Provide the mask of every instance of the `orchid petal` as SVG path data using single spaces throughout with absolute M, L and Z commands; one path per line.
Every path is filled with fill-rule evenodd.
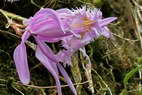
M 30 36 L 32 34 L 28 31 L 25 31 L 23 35 L 22 36 L 22 40 L 23 44 Z
M 73 34 L 69 32 L 67 33 L 64 32 L 68 32 L 64 29 L 67 28 L 68 25 L 64 23 L 66 22 L 62 21 L 61 22 L 60 15 L 58 14 L 59 13 L 51 9 L 46 8 L 48 9 L 42 9 L 38 12 L 36 13 L 34 17 L 33 16 L 29 22 L 30 23 L 27 27 L 26 29 L 32 33 L 32 34 L 36 34 L 42 36 L 46 36 L 46 38 L 51 38 L 53 40 L 57 38 L 60 38 L 60 40 L 62 36 L 63 37 Z
M 91 12 L 94 14 L 94 18 L 95 20 L 100 19 L 102 19 L 103 15 L 102 17 L 102 11 L 101 13 L 100 9 L 94 9 L 93 11 L 95 12 Z
M 110 18 L 106 18 L 99 21 L 100 28 L 101 27 L 102 27 L 109 24 L 110 23 L 116 20 L 118 18 L 114 17 L 108 17 Z
M 69 77 L 67 73 L 64 69 L 61 64 L 57 64 L 58 67 L 61 73 L 64 77 L 68 84 L 74 94 L 74 95 L 78 95 L 77 94 L 75 87 L 74 87 L 72 82 Z
M 103 27 L 102 30 L 102 35 L 107 38 L 111 38 L 112 36 L 112 34 L 107 27 Z
M 46 9 L 42 9 L 34 15 L 36 16 L 40 14 L 44 14 L 51 17 L 52 18 L 56 21 L 57 21 L 57 23 L 59 27 L 59 29 L 61 29 L 64 33 L 64 27 L 63 29 L 62 23 L 58 16 L 58 14 L 55 10 L 47 8 Z
M 61 87 L 58 74 L 56 72 L 58 71 L 54 70 L 54 69 L 51 64 L 56 64 L 54 63 L 49 63 L 51 62 L 50 59 L 47 58 L 43 53 L 39 46 L 37 46 L 36 51 L 36 56 L 39 61 L 44 65 L 53 76 L 56 82 L 57 87 L 58 95 L 62 95 Z
M 101 35 L 100 32 L 101 32 L 100 29 L 99 29 L 95 27 L 93 27 L 92 30 L 91 34 L 92 32 L 92 37 L 97 38 Z
M 35 37 L 36 41 L 38 45 L 42 51 L 48 58 L 54 62 L 58 62 L 58 61 L 55 57 L 55 55 L 51 49 L 42 41 L 37 37 Z
M 61 63 L 62 61 L 65 66 L 66 64 L 69 65 L 71 65 L 71 57 L 74 52 L 69 49 L 67 50 L 63 50 L 59 52 L 56 56 L 59 60 Z
M 56 12 L 61 13 L 72 14 L 72 11 L 66 8 L 64 8 L 56 10 Z
M 43 41 L 52 43 L 57 42 L 61 40 L 61 38 L 47 38 L 49 37 L 39 35 L 38 38 Z
M 17 46 L 14 52 L 14 56 L 13 54 L 14 58 L 14 59 L 17 71 L 20 79 L 23 84 L 28 84 L 30 80 L 30 75 L 28 65 L 27 58 L 26 47 L 24 43 L 21 43 L 21 44 Z

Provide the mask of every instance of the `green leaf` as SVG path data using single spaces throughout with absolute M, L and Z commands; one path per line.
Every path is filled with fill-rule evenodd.
M 127 83 L 128 85 L 128 81 L 140 68 L 141 70 L 142 66 L 139 66 L 133 69 L 125 75 L 123 82 L 123 83 L 126 88 Z
M 123 89 L 121 93 L 118 95 L 128 95 L 128 93 L 126 89 Z
M 142 95 L 142 91 L 141 89 L 138 93 L 138 95 Z

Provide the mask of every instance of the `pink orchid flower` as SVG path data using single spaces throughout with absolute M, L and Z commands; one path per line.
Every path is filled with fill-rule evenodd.
M 102 12 L 100 10 L 96 9 L 86 9 L 86 7 L 82 7 L 84 8 L 74 10 L 64 9 L 55 10 L 47 8 L 39 10 L 33 17 L 31 17 L 25 21 L 23 22 L 26 26 L 25 32 L 22 36 L 21 42 L 16 48 L 14 52 L 14 59 L 16 66 L 17 71 L 20 79 L 23 84 L 28 84 L 30 81 L 30 75 L 29 71 L 27 58 L 26 47 L 25 43 L 31 35 L 32 36 L 34 37 L 37 44 L 36 51 L 35 55 L 40 62 L 44 65 L 53 76 L 56 82 L 57 87 L 58 95 L 62 95 L 61 87 L 59 79 L 59 72 L 62 74 L 74 94 L 74 95 L 78 95 L 67 73 L 64 69 L 60 62 L 66 63 L 70 65 L 72 63 L 70 62 L 72 54 L 80 48 L 88 44 L 95 38 L 95 39 L 102 35 L 108 38 L 111 37 L 111 32 L 109 32 L 109 30 L 106 25 L 110 23 L 115 20 L 116 20 L 116 17 L 103 18 L 102 16 Z M 53 43 L 58 41 L 62 41 L 62 44 L 65 49 L 67 50 L 63 50 L 56 54 L 51 50 L 45 42 Z
M 64 62 L 62 63 L 71 65 L 71 57 L 75 51 L 79 50 L 79 49 L 88 44 L 95 39 L 96 39 L 101 36 L 103 36 L 107 38 L 111 38 L 112 36 L 111 32 L 109 30 L 106 25 L 107 25 L 118 18 L 114 17 L 112 17 L 104 18 L 102 16 L 102 12 L 100 10 L 96 9 L 88 9 L 85 7 L 79 9 L 71 11 L 67 9 L 61 9 L 58 11 L 63 13 L 62 14 L 72 14 L 67 17 L 70 17 L 71 15 L 71 22 L 68 21 L 70 29 L 70 31 L 74 31 L 72 32 L 76 34 L 77 35 L 71 35 L 62 39 L 62 46 L 66 49 L 61 51 L 57 54 L 57 55 L 61 62 Z M 61 15 L 61 13 L 59 14 Z
M 57 12 L 54 10 L 46 8 L 47 9 L 42 9 L 37 12 L 33 17 L 31 17 L 25 21 L 24 22 L 25 25 L 27 26 L 23 35 L 22 36 L 21 42 L 16 48 L 14 52 L 14 59 L 17 71 L 20 79 L 23 84 L 29 84 L 30 80 L 30 75 L 29 71 L 27 58 L 26 47 L 25 43 L 30 36 L 32 36 L 35 38 L 37 45 L 36 52 L 36 56 L 39 60 L 48 70 L 52 74 L 56 81 L 57 89 L 59 95 L 62 95 L 60 83 L 59 78 L 59 71 L 60 71 L 61 73 L 64 77 L 75 95 L 76 95 L 76 91 L 68 75 L 65 71 L 62 65 L 58 64 L 59 62 L 55 55 L 52 51 L 45 43 L 46 42 L 51 42 L 49 43 L 56 42 L 57 42 L 61 40 L 61 38 L 66 37 L 70 35 L 72 35 L 72 33 L 68 31 L 66 34 L 64 23 L 63 25 L 63 23 L 59 17 L 58 12 Z M 58 72 L 58 68 L 59 70 Z

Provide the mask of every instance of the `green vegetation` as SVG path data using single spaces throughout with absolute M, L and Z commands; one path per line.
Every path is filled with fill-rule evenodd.
M 91 68 L 89 68 L 87 59 L 83 58 L 82 54 L 78 50 L 72 59 L 72 67 L 66 67 L 67 72 L 73 81 L 77 89 L 78 95 L 91 95 L 92 92 L 96 93 L 93 95 L 142 95 L 142 35 L 141 37 L 142 29 L 142 16 L 141 12 L 142 10 L 142 6 L 140 0 L 20 0 L 22 1 L 10 3 L 6 2 L 1 3 L 0 8 L 3 10 L 0 10 L 0 71 L 0 95 L 56 95 L 55 83 L 53 78 L 50 74 L 39 62 L 34 56 L 34 50 L 30 47 L 33 47 L 31 43 L 28 43 L 28 57 L 31 75 L 31 84 L 25 86 L 20 83 L 17 75 L 15 66 L 13 60 L 13 51 L 20 41 L 19 36 L 17 36 L 14 30 L 10 27 L 8 27 L 8 20 L 11 19 L 19 23 L 21 23 L 23 19 L 27 18 L 31 16 L 42 7 L 47 7 L 55 9 L 64 8 L 66 7 L 71 9 L 85 5 L 89 7 L 99 7 L 103 12 L 104 17 L 113 16 L 118 17 L 118 20 L 109 26 L 110 31 L 114 34 L 112 39 L 107 39 L 102 37 L 96 40 L 92 43 L 86 46 L 85 48 L 91 60 L 92 64 Z M 63 95 L 72 95 L 63 78 L 61 77 L 63 88 Z M 54 44 L 49 45 L 54 49 L 55 52 L 59 50 L 59 46 Z M 35 43 L 31 37 L 30 42 Z

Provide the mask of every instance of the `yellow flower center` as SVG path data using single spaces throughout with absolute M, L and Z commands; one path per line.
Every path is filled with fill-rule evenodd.
M 81 19 L 84 21 L 81 23 L 77 22 L 77 23 L 72 25 L 73 28 L 79 28 L 83 27 L 84 29 L 84 31 L 88 32 L 90 30 L 92 23 L 96 22 L 95 21 L 88 19 L 90 18 L 85 17 Z
M 84 36 L 86 32 L 90 32 L 92 24 L 96 22 L 94 20 L 90 20 L 88 17 L 84 17 L 83 19 L 82 17 L 82 23 L 78 22 L 76 22 L 76 23 L 71 25 L 71 27 L 77 29 L 75 28 L 80 28 L 84 30 L 80 30 L 83 32 L 80 32 L 81 38 L 83 38 L 83 36 Z

